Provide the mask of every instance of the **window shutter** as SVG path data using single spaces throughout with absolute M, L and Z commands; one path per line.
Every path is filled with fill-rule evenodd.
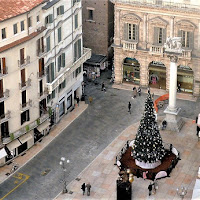
M 128 24 L 126 23 L 124 23 L 124 40 L 127 40 L 128 38 Z
M 59 6 L 57 9 L 57 15 L 59 15 Z
M 29 109 L 28 111 L 27 109 L 26 114 L 26 120 L 29 121 L 30 121 Z
M 65 67 L 65 53 L 62 53 L 62 67 Z
M 81 56 L 81 39 L 79 39 L 78 42 L 78 58 L 82 57 Z
M 178 30 L 178 37 L 182 37 L 182 31 L 180 30 Z
M 136 36 L 135 34 L 136 38 L 137 43 L 139 40 L 139 26 L 137 25 L 135 25 L 135 32 Z
M 48 22 L 48 17 L 49 16 L 45 17 L 45 24 L 49 23 Z
M 54 63 L 51 63 L 51 83 L 54 79 Z
M 189 32 L 189 48 L 192 49 L 194 48 L 194 33 L 193 32 Z
M 47 47 L 47 52 L 50 51 L 50 36 L 46 39 Z
M 61 40 L 61 28 L 62 27 L 58 28 L 58 42 L 62 41 Z
M 158 27 L 154 27 L 154 40 L 153 41 L 154 45 L 158 45 L 158 40 L 159 28 Z
M 49 23 L 52 23 L 53 21 L 53 15 L 51 13 L 49 16 Z
M 63 4 L 60 8 L 60 14 L 64 14 L 64 7 Z
M 58 62 L 58 73 L 60 71 L 61 63 L 61 58 L 60 60 L 61 56 L 59 56 L 57 60 Z
M 77 43 L 75 43 L 74 46 L 74 61 L 78 60 L 77 59 Z
M 79 14 L 75 15 L 75 30 L 78 26 L 78 15 Z
M 162 44 L 166 43 L 166 28 L 165 28 L 163 29 L 162 30 Z

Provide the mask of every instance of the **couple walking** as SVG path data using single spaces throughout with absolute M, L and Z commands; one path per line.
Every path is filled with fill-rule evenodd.
M 87 184 L 83 183 L 81 187 L 81 188 L 83 192 L 83 196 L 85 194 L 85 190 L 87 187 L 87 196 L 90 196 L 90 191 L 91 187 L 90 183 Z

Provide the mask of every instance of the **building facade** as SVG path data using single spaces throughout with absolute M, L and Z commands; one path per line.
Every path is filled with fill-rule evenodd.
M 109 59 L 113 57 L 113 50 L 110 45 L 113 43 L 114 30 L 113 32 L 114 26 L 114 7 L 112 3 L 108 0 L 96 0 L 90 1 L 86 0 L 82 0 L 83 10 L 83 40 L 84 46 L 89 48 L 92 49 L 92 53 L 98 55 L 102 55 L 107 56 L 108 60 Z
M 167 37 L 181 37 L 183 52 L 178 57 L 178 69 L 177 82 L 181 87 L 181 91 L 196 96 L 200 96 L 200 70 L 199 66 L 200 62 L 200 12 L 199 5 L 194 5 L 199 3 L 195 1 L 186 1 L 182 0 L 176 1 L 170 1 L 143 0 L 139 1 L 135 0 L 113 0 L 115 7 L 115 17 L 114 40 L 113 46 L 114 50 L 115 83 L 120 84 L 124 82 L 132 84 L 140 85 L 143 87 L 152 87 L 169 90 L 170 60 L 164 50 L 164 44 L 166 41 Z
M 45 135 L 49 134 L 50 124 L 58 123 L 62 116 L 73 109 L 76 97 L 82 95 L 82 88 L 83 74 L 82 65 L 91 55 L 90 49 L 83 48 L 82 37 L 82 25 L 81 14 L 82 16 L 81 2 L 77 0 L 72 1 L 58 0 L 45 1 L 41 0 L 34 0 L 30 2 L 20 0 L 16 0 L 19 7 L 13 7 L 12 3 L 6 2 L 0 2 L 1 7 L 7 6 L 4 13 L 0 15 L 0 117 L 0 165 L 3 165 L 15 157 L 23 153 L 32 146 Z M 23 3 L 27 4 L 23 7 L 20 7 Z

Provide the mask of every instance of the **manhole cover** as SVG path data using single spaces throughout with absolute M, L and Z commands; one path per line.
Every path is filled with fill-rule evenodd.
M 42 176 L 46 176 L 51 170 L 52 169 L 47 169 L 41 173 Z

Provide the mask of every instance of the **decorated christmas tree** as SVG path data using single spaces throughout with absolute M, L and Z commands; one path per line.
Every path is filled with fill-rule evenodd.
M 157 125 L 156 118 L 154 112 L 154 105 L 151 96 L 150 91 L 148 91 L 148 94 L 145 103 L 145 108 L 143 116 L 140 122 L 140 125 L 137 132 L 133 147 L 133 156 L 136 162 L 136 165 L 141 166 L 137 163 L 141 163 L 145 164 L 146 168 L 154 168 L 158 166 L 161 162 L 161 161 L 165 154 L 165 150 L 163 145 L 162 143 L 162 139 Z M 150 164 L 151 165 L 147 166 L 149 162 Z M 156 164 L 154 165 L 151 164 Z

